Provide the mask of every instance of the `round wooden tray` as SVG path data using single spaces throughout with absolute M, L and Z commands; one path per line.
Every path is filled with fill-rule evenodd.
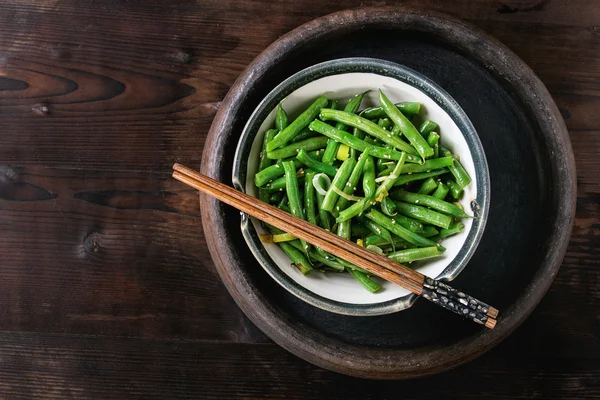
M 351 317 L 326 312 L 302 302 L 275 283 L 253 258 L 241 235 L 239 212 L 205 196 L 201 196 L 202 221 L 208 245 L 221 278 L 238 305 L 255 324 L 277 343 L 303 359 L 328 369 L 355 376 L 388 379 L 406 378 L 438 373 L 475 358 L 502 340 L 522 322 L 539 302 L 553 281 L 564 255 L 570 234 L 575 210 L 576 185 L 574 160 L 567 132 L 560 114 L 544 85 L 523 62 L 499 42 L 470 25 L 446 15 L 402 8 L 369 8 L 339 12 L 311 21 L 280 38 L 255 59 L 240 76 L 224 100 L 214 120 L 205 145 L 201 172 L 230 185 L 234 150 L 241 131 L 249 116 L 264 96 L 280 82 L 301 69 L 325 60 L 353 56 L 381 58 L 405 65 L 429 77 L 443 87 L 463 108 L 473 123 L 483 143 L 491 174 L 491 206 L 487 226 L 481 243 L 469 264 L 452 285 L 499 308 L 501 312 L 496 329 L 488 330 L 420 300 L 409 310 L 378 317 Z

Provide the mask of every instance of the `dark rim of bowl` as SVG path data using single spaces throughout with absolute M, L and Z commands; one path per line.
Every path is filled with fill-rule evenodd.
M 459 252 L 435 279 L 450 281 L 457 277 L 464 268 L 474 253 L 483 235 L 489 209 L 490 190 L 489 171 L 483 147 L 475 130 L 467 115 L 453 98 L 444 90 L 430 79 L 407 67 L 389 61 L 371 58 L 343 58 L 328 61 L 312 66 L 298 72 L 285 80 L 270 92 L 261 102 L 252 114 L 244 128 L 235 152 L 232 179 L 234 187 L 245 192 L 245 186 L 249 156 L 254 141 L 263 122 L 278 103 L 299 88 L 313 81 L 324 77 L 349 73 L 372 73 L 393 78 L 419 89 L 445 111 L 457 125 L 466 141 L 477 172 L 477 198 L 471 205 L 476 217 L 469 233 Z M 289 277 L 272 259 L 262 244 L 247 214 L 242 214 L 241 227 L 243 235 L 252 253 L 269 275 L 288 291 L 310 304 L 322 309 L 340 314 L 362 316 L 371 316 L 387 314 L 407 309 L 415 302 L 418 296 L 411 294 L 379 303 L 363 304 L 346 303 L 329 299 L 312 292 Z

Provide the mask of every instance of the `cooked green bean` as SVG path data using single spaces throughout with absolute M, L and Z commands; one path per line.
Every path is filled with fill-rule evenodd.
M 371 234 L 371 230 L 369 230 L 362 222 L 356 222 L 353 218 L 353 223 L 351 229 L 352 235 L 356 237 L 362 237 Z
M 450 171 L 454 176 L 457 182 L 461 188 L 465 188 L 471 181 L 470 177 L 460 162 L 455 157 L 453 165 L 448 167 Z M 446 148 L 440 145 L 440 152 L 445 156 L 452 156 L 452 153 Z
M 337 229 L 337 235 L 345 239 L 346 239 L 350 240 L 351 234 L 351 220 L 348 220 L 338 224 Z
M 316 191 L 317 206 L 319 217 L 319 226 L 329 231 L 331 231 L 332 227 L 329 212 L 328 212 L 322 208 L 323 201 L 325 196 L 317 192 Z
M 286 188 L 286 182 L 285 175 L 281 177 L 276 179 L 264 186 L 262 187 L 269 193 L 271 193 L 275 191 L 284 191 Z M 300 185 L 304 184 L 305 178 L 306 177 L 302 176 L 297 178 L 298 180 L 298 184 Z
M 325 96 L 321 96 L 316 100 L 302 113 L 291 123 L 277 134 L 272 141 L 267 144 L 267 151 L 271 152 L 283 146 L 296 136 L 306 126 L 319 115 L 320 110 L 328 104 L 328 100 Z M 276 158 L 283 158 L 281 157 L 273 157 Z M 324 145 L 321 147 L 325 147 L 325 143 Z
M 365 237 L 364 241 L 364 245 L 367 246 L 373 245 L 379 247 L 391 244 L 384 238 L 374 234 L 370 235 Z M 392 244 L 394 248 L 405 248 L 412 247 L 412 244 L 402 239 L 397 237 L 392 237 Z
M 323 154 L 322 162 L 328 164 L 332 164 L 334 161 L 338 150 L 339 144 L 335 139 L 329 139 L 324 153 Z M 364 97 L 368 92 L 368 91 L 358 94 L 351 99 L 345 107 L 343 111 L 350 113 L 356 113 Z M 338 122 L 335 127 L 336 129 L 344 131 L 347 127 L 344 123 Z
M 394 220 L 386 216 L 375 209 L 371 209 L 365 216 L 375 222 L 387 229 L 396 235 L 412 244 L 423 247 L 436 246 L 436 243 L 414 232 L 413 232 L 394 222 Z
M 316 174 L 315 170 L 307 170 L 305 174 L 304 195 L 303 197 L 304 201 L 304 211 L 306 216 L 306 220 L 312 224 L 317 225 L 316 209 L 315 198 L 315 190 L 313 184 L 313 179 Z
M 284 102 L 280 102 L 277 107 L 275 122 L 276 130 L 279 132 L 284 130 L 289 124 L 289 122 L 287 114 L 282 104 Z
M 400 214 L 390 217 L 397 223 L 413 232 L 421 234 L 425 231 L 424 225 L 420 222 L 414 219 Z
M 392 123 L 389 119 L 390 118 L 379 118 L 378 123 L 376 124 L 382 128 L 389 131 L 393 124 Z
M 381 202 L 381 210 L 385 215 L 393 217 L 393 216 L 397 214 L 396 205 L 389 197 L 384 197 L 382 201 Z
M 303 141 L 307 139 L 315 137 L 319 135 L 319 134 L 313 131 L 312 131 L 307 127 L 305 127 L 301 132 L 290 141 L 290 143 L 295 143 Z
M 336 168 L 331 165 L 325 164 L 311 157 L 306 151 L 302 149 L 298 154 L 296 158 L 307 166 L 315 171 L 323 173 L 333 178 L 337 172 L 337 168 Z
M 322 149 L 326 146 L 327 142 L 327 137 L 315 137 L 307 139 L 303 141 L 292 143 L 284 147 L 279 148 L 275 150 L 267 152 L 267 156 L 271 159 L 275 159 L 286 158 L 297 155 L 298 152 L 302 149 L 309 151 L 313 150 Z
M 349 273 L 366 288 L 369 292 L 375 293 L 381 290 L 381 285 L 380 285 L 369 278 L 368 275 L 363 272 L 351 269 L 348 269 Z
M 377 185 L 375 182 L 375 162 L 373 161 L 373 157 L 369 156 L 366 159 L 363 175 L 363 191 L 365 195 L 365 199 L 371 199 L 375 196 L 375 192 L 377 189 Z
M 338 262 L 336 258 L 326 253 L 328 255 L 326 256 L 314 250 L 309 250 L 309 257 L 329 267 L 334 269 L 339 272 L 345 271 L 345 267 L 342 264 Z
M 256 186 L 260 187 L 277 178 L 284 175 L 284 171 L 280 161 L 275 164 L 268 167 L 263 170 L 256 173 L 254 180 Z M 303 163 L 295 157 L 290 157 L 281 161 L 293 161 L 295 165 L 295 168 L 299 168 Z M 318 151 L 312 151 L 307 153 L 311 157 L 318 157 Z
M 399 126 L 403 134 L 409 141 L 413 147 L 423 159 L 430 158 L 433 154 L 433 150 L 413 125 L 384 94 L 380 89 L 379 94 L 379 99 L 382 107 L 388 116 L 395 124 Z
M 363 217 L 358 217 L 359 221 L 372 233 L 384 239 L 388 243 L 393 245 L 393 239 L 389 230 L 380 225 L 373 221 Z
M 300 191 L 295 167 L 293 161 L 286 161 L 282 163 L 285 172 L 286 186 L 286 192 L 290 208 L 291 214 L 301 219 L 305 219 L 302 197 Z M 306 253 L 308 249 L 308 245 L 305 241 L 301 241 Z
M 423 182 L 417 191 L 417 193 L 422 194 L 429 194 L 435 190 L 438 186 L 437 182 L 432 178 L 428 178 L 427 180 L 423 181 Z
M 446 184 L 449 188 L 450 195 L 455 199 L 457 199 L 457 200 L 461 198 L 463 194 L 463 189 L 455 182 L 450 180 L 446 182 Z
M 322 205 L 322 209 L 331 212 L 334 208 L 336 202 L 339 196 L 339 194 L 335 191 L 334 187 L 341 191 L 344 187 L 350 176 L 357 162 L 351 158 L 347 158 L 342 164 L 338 170 L 333 180 L 329 189 L 326 194 Z
M 396 202 L 398 212 L 405 216 L 415 219 L 424 223 L 430 224 L 441 228 L 448 229 L 452 222 L 452 218 L 447 215 L 428 209 L 428 208 L 402 202 Z
M 441 200 L 444 200 L 447 195 L 449 191 L 449 187 L 441 182 L 439 182 L 437 187 L 435 191 L 432 195 L 434 197 Z
M 394 104 L 404 115 L 410 116 L 418 114 L 420 110 L 420 103 L 416 102 L 402 102 Z M 374 119 L 384 117 L 386 116 L 386 114 L 382 107 L 371 107 L 361 111 L 360 116 L 369 119 Z
M 375 157 L 391 160 L 399 160 L 401 156 L 402 152 L 370 144 L 366 140 L 362 140 L 345 131 L 338 130 L 323 122 L 315 119 L 309 126 L 312 129 L 351 148 L 353 148 L 363 153 L 368 148 L 370 148 L 370 154 Z M 412 155 L 407 155 L 405 160 L 415 162 L 419 159 Z
M 433 246 L 430 247 L 418 248 L 402 250 L 391 253 L 387 255 L 387 257 L 397 262 L 401 263 L 405 263 L 436 257 L 442 256 L 444 254 L 439 251 L 437 247 Z
M 348 195 L 352 195 L 356 191 L 360 178 L 363 173 L 364 167 L 369 156 L 369 148 L 360 156 L 346 184 L 343 189 L 343 193 Z M 346 209 L 350 200 L 340 196 L 337 201 L 333 210 L 334 217 L 342 210 Z
M 441 169 L 439 170 L 435 170 L 430 172 L 416 173 L 409 173 L 401 175 L 395 182 L 394 186 L 399 186 L 411 182 L 425 179 L 443 174 L 449 172 L 445 169 Z
M 272 160 L 267 157 L 266 144 L 273 139 L 277 132 L 277 129 L 271 129 L 266 131 L 263 139 L 263 144 L 262 149 L 259 156 L 259 160 L 258 171 L 260 172 L 268 167 L 272 164 Z
M 438 128 L 438 124 L 432 121 L 426 120 L 420 125 L 419 130 L 419 131 L 423 137 L 428 137 L 429 133 L 437 130 Z
M 436 228 L 430 225 L 425 225 L 422 232 L 420 232 L 421 236 L 428 238 L 434 236 L 438 234 L 439 232 Z
M 293 265 L 304 275 L 308 275 L 313 269 L 307 257 L 299 250 L 287 242 L 281 242 L 277 244 L 281 247 L 281 248 L 291 260 Z
M 462 222 L 457 222 L 453 224 L 447 229 L 441 229 L 438 235 L 434 237 L 431 237 L 431 239 L 437 241 L 449 236 L 462 232 L 464 230 L 465 226 Z
M 418 155 L 418 151 L 409 144 L 396 137 L 392 136 L 391 133 L 383 129 L 375 123 L 365 118 L 352 114 L 341 111 L 322 108 L 320 114 L 320 118 L 327 120 L 334 120 L 338 122 L 342 122 L 348 125 L 355 127 L 368 134 L 381 140 L 381 141 L 409 154 Z M 402 114 L 398 111 L 401 116 Z
M 435 132 L 431 132 L 427 137 L 427 142 L 432 148 L 439 143 L 440 136 L 439 134 Z
M 340 212 L 339 216 L 336 218 L 336 222 L 342 222 L 358 215 L 362 213 L 377 201 L 381 201 L 388 193 L 394 184 L 399 175 L 399 173 L 402 169 L 404 164 L 406 153 L 401 153 L 403 154 L 391 174 L 387 176 L 380 186 L 375 190 L 374 199 L 372 198 L 366 197 L 344 210 Z M 364 183 L 364 176 L 363 181 Z
M 429 207 L 433 209 L 452 216 L 462 218 L 472 218 L 455 205 L 432 196 L 412 193 L 404 190 L 399 190 L 391 193 L 390 197 L 394 200 L 396 200 L 412 204 Z

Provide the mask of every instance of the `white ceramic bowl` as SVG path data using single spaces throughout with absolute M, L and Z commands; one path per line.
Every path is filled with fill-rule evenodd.
M 442 257 L 412 263 L 416 270 L 430 277 L 449 281 L 456 277 L 469 261 L 482 235 L 489 206 L 489 174 L 482 146 L 471 123 L 455 101 L 433 82 L 406 67 L 380 60 L 359 58 L 336 60 L 313 66 L 294 75 L 275 88 L 256 109 L 245 128 L 237 148 L 232 182 L 239 189 L 257 197 L 257 191 L 254 180 L 264 133 L 273 126 L 278 102 L 285 98 L 284 107 L 292 120 L 319 96 L 323 94 L 343 105 L 354 95 L 369 90 L 360 107 L 378 106 L 377 92 L 380 88 L 393 102 L 414 101 L 421 103 L 420 117 L 438 122 L 442 144 L 460 156 L 461 163 L 472 178 L 472 183 L 467 187 L 460 202 L 465 209 L 477 218 L 461 220 L 466 225 L 463 232 L 444 239 L 442 243 L 446 250 Z M 352 315 L 378 315 L 397 311 L 410 307 L 416 298 L 407 290 L 394 284 L 375 278 L 383 287 L 382 291 L 374 294 L 367 291 L 347 273 L 323 273 L 316 271 L 306 276 L 290 265 L 290 260 L 276 244 L 261 243 L 256 233 L 266 233 L 258 219 L 243 217 L 242 228 L 245 239 L 260 263 L 273 278 L 292 293 L 315 306 L 334 312 Z

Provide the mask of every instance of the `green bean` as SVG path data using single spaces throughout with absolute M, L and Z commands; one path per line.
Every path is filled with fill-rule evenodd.
M 434 131 L 438 129 L 438 124 L 432 121 L 426 120 L 421 125 L 420 124 L 419 131 L 423 137 L 428 137 L 429 133 Z
M 397 137 L 401 135 L 401 130 L 400 126 L 396 125 L 394 125 L 391 131 L 392 136 Z
M 402 190 L 391 192 L 392 199 L 412 204 L 429 207 L 433 209 L 452 216 L 462 218 L 472 218 L 455 205 L 432 196 L 412 193 Z
M 394 245 L 392 237 L 390 231 L 379 224 L 366 218 L 362 217 L 358 217 L 358 220 L 372 233 L 386 240 L 387 243 Z
M 424 225 L 423 231 L 419 234 L 421 234 L 421 236 L 428 238 L 437 235 L 439 232 L 436 228 L 430 225 L 426 225 L 425 227 Z
M 387 194 L 394 184 L 399 175 L 399 173 L 402 169 L 404 164 L 406 153 L 402 153 L 402 156 L 396 165 L 394 171 L 389 175 L 386 178 L 376 190 L 374 196 L 375 199 L 382 199 L 387 196 Z M 340 212 L 339 216 L 336 218 L 336 222 L 341 222 L 359 215 L 375 203 L 372 198 L 366 197 L 346 209 Z M 364 184 L 365 177 L 363 177 L 363 182 Z
M 359 158 L 346 184 L 343 189 L 344 194 L 352 195 L 356 191 L 360 178 L 363 173 L 364 167 L 369 156 L 369 149 L 367 149 Z M 334 217 L 339 211 L 344 210 L 348 206 L 349 200 L 341 196 L 340 196 L 337 201 L 333 210 Z
M 355 127 L 368 134 L 381 140 L 381 141 L 409 154 L 418 155 L 418 151 L 409 144 L 396 137 L 392 136 L 391 133 L 383 129 L 373 122 L 365 118 L 352 114 L 341 111 L 322 108 L 320 114 L 320 118 L 327 120 L 334 120 Z M 400 115 L 403 115 L 399 112 Z
M 338 170 L 325 196 L 321 209 L 331 212 L 334 208 L 336 202 L 339 196 L 339 194 L 335 192 L 334 187 L 340 190 L 343 189 L 351 174 L 355 166 L 356 161 L 351 158 L 347 158 L 342 164 Z
M 424 225 L 420 222 L 414 219 L 400 214 L 390 217 L 397 223 L 413 232 L 421 234 L 425 231 Z
M 463 194 L 463 189 L 455 182 L 450 180 L 446 182 L 446 184 L 449 188 L 450 195 L 455 199 L 457 199 L 457 200 L 461 198 Z
M 407 164 L 403 167 L 402 174 L 411 173 L 425 172 L 450 166 L 453 162 L 453 157 L 442 157 L 444 158 L 430 159 L 425 161 L 421 164 Z
M 426 179 L 430 177 L 437 176 L 449 172 L 445 169 L 441 169 L 439 170 L 435 170 L 430 172 L 416 173 L 409 173 L 401 175 L 395 182 L 394 186 L 399 186 L 405 184 L 409 182 L 421 180 Z
M 267 144 L 267 151 L 271 152 L 283 146 L 295 137 L 306 126 L 319 115 L 320 110 L 327 105 L 328 100 L 325 96 L 321 96 L 302 113 L 291 123 L 277 134 L 272 141 Z M 326 147 L 324 143 L 322 147 Z M 281 157 L 273 157 L 276 158 L 283 158 Z
M 380 170 L 377 175 L 378 179 L 380 177 L 387 176 L 393 172 L 394 166 L 391 166 L 384 169 Z
M 346 239 L 350 240 L 351 236 L 351 220 L 348 220 L 338 224 L 337 229 L 337 235 L 345 239 Z
M 470 177 L 460 162 L 455 158 L 454 161 L 453 166 L 447 167 L 454 176 L 458 184 L 461 188 L 465 188 L 471 181 Z M 452 156 L 452 154 L 449 150 L 442 146 L 440 146 L 440 152 L 445 156 Z
M 284 193 L 280 200 L 279 201 L 277 205 L 278 209 L 279 208 L 288 204 L 288 200 L 287 193 Z
M 277 192 L 271 193 L 269 196 L 269 202 L 272 204 L 278 204 L 284 195 L 284 193 L 279 191 Z
M 269 193 L 265 190 L 262 188 L 258 188 L 258 197 L 261 201 L 269 203 Z
M 437 247 L 433 246 L 429 247 L 410 249 L 402 250 L 391 253 L 387 255 L 387 257 L 397 262 L 402 263 L 406 263 L 441 256 L 443 253 L 439 251 Z
M 396 205 L 389 197 L 384 197 L 381 202 L 381 210 L 385 215 L 393 217 L 393 216 L 397 214 Z
M 371 230 L 369 230 L 362 222 L 352 223 L 351 229 L 352 235 L 358 237 L 362 237 L 371 234 Z
M 276 130 L 279 132 L 284 130 L 289 124 L 288 116 L 285 110 L 282 105 L 283 101 L 278 104 L 276 114 L 275 122 Z
M 325 147 L 327 143 L 327 137 L 313 137 L 300 142 L 292 143 L 284 147 L 271 151 L 267 151 L 267 156 L 271 159 L 276 159 L 285 158 L 289 157 L 294 156 L 302 149 L 306 151 L 321 149 Z
M 366 159 L 363 175 L 363 191 L 365 194 L 365 199 L 370 199 L 374 197 L 377 189 L 377 185 L 375 182 L 375 162 L 373 161 L 373 157 L 369 156 Z
M 328 164 L 332 164 L 334 161 L 338 150 L 339 144 L 335 139 L 329 139 L 325 151 L 323 155 L 322 162 Z M 355 95 L 351 100 L 350 100 L 344 109 L 345 112 L 352 113 L 356 113 L 361 104 L 362 100 L 368 91 Z M 334 128 L 342 131 L 346 130 L 347 126 L 339 121 Z
M 432 178 L 428 178 L 427 180 L 423 181 L 423 182 L 417 191 L 417 193 L 422 194 L 429 194 L 435 190 L 438 186 L 437 182 Z
M 435 132 L 431 132 L 427 137 L 427 142 L 432 148 L 439 143 L 440 136 L 439 134 Z
M 420 103 L 416 102 L 402 102 L 394 104 L 404 115 L 411 116 L 419 113 L 420 109 Z M 371 107 L 361 111 L 360 116 L 369 119 L 374 119 L 384 117 L 386 116 L 386 114 L 382 107 Z
M 351 269 L 348 269 L 349 273 L 369 291 L 373 293 L 380 291 L 382 287 L 380 285 L 369 278 L 368 275 L 362 272 Z
M 441 182 L 439 182 L 435 191 L 432 195 L 434 197 L 441 200 L 444 200 L 447 195 L 449 191 L 449 187 Z
M 312 224 L 317 225 L 316 211 L 315 206 L 315 190 L 312 182 L 314 177 L 317 173 L 313 170 L 307 170 L 305 174 L 304 195 L 304 209 L 306 216 L 306 220 Z
M 319 134 L 305 127 L 301 132 L 290 141 L 290 143 L 295 143 L 303 141 L 307 139 L 319 136 Z
M 379 247 L 388 245 L 390 243 L 386 239 L 374 234 L 372 234 L 364 238 L 364 245 L 367 246 L 374 245 Z M 404 240 L 397 237 L 394 237 L 392 240 L 393 248 L 405 248 L 414 246 L 412 244 Z
M 276 164 L 272 165 L 257 173 L 255 175 L 254 181 L 256 186 L 260 187 L 277 178 L 284 175 L 284 171 L 280 160 Z M 296 169 L 302 166 L 304 164 L 299 160 L 294 157 L 282 160 L 283 161 L 293 161 Z M 318 157 L 318 151 L 312 151 L 307 153 L 311 158 Z
M 323 201 L 325 196 L 320 194 L 321 193 L 316 192 L 317 204 L 317 208 L 319 216 L 319 226 L 329 231 L 332 229 L 329 212 L 326 211 L 322 209 L 322 207 Z
M 400 126 L 401 131 L 421 157 L 423 159 L 433 156 L 433 150 L 413 125 L 384 94 L 380 89 L 379 94 L 379 99 L 383 109 L 389 117 L 396 125 Z
M 345 269 L 345 267 L 337 261 L 335 257 L 332 256 L 327 253 L 324 253 L 328 255 L 326 256 L 312 249 L 309 253 L 309 257 L 329 267 L 334 269 L 339 272 L 343 272 Z
M 389 119 L 390 118 L 380 118 L 377 123 L 377 125 L 384 129 L 389 131 L 393 124 L 392 123 Z
M 339 103 L 337 100 L 331 100 L 328 105 L 327 108 L 336 109 L 338 109 Z
M 282 162 L 285 173 L 286 185 L 286 192 L 290 208 L 291 214 L 301 219 L 305 219 L 305 217 L 301 194 L 299 188 L 298 179 L 296 175 L 296 170 L 293 162 L 291 161 Z M 307 253 L 309 246 L 305 241 L 301 240 L 303 247 Z
M 390 218 L 381 213 L 375 209 L 371 209 L 365 216 L 375 222 L 387 229 L 396 235 L 412 244 L 423 247 L 436 246 L 436 243 L 418 234 L 407 229 L 396 223 Z
M 437 241 L 449 236 L 462 232 L 464 230 L 465 226 L 462 222 L 457 222 L 453 224 L 447 229 L 442 229 L 437 236 L 430 238 L 433 240 Z
M 264 133 L 263 144 L 262 149 L 259 156 L 259 160 L 258 171 L 260 172 L 268 167 L 272 164 L 272 160 L 267 157 L 266 144 L 273 139 L 277 132 L 275 129 L 271 129 Z
M 307 258 L 301 251 L 286 242 L 278 243 L 281 248 L 291 260 L 293 265 L 304 275 L 308 275 L 312 271 L 312 267 L 309 260 Z
M 406 216 L 431 225 L 437 226 L 441 228 L 448 229 L 452 222 L 452 218 L 448 216 L 421 206 L 400 202 L 396 202 L 398 212 Z
M 286 188 L 286 182 L 285 175 L 281 177 L 276 179 L 264 186 L 263 187 L 267 192 L 268 193 L 272 193 L 276 191 L 284 191 Z M 304 176 L 303 176 L 296 178 L 298 179 L 298 183 L 299 185 L 304 184 L 305 180 Z
M 296 157 L 300 161 L 310 168 L 318 172 L 322 172 L 331 177 L 335 176 L 337 172 L 337 168 L 336 168 L 331 165 L 325 164 L 311 157 L 306 151 L 302 149 Z
M 379 158 L 394 160 L 400 159 L 402 152 L 382 147 L 369 144 L 366 140 L 362 140 L 347 132 L 339 130 L 319 120 L 314 120 L 308 127 L 328 137 L 357 150 L 363 153 L 368 147 L 372 156 Z M 407 155 L 407 161 L 416 161 L 419 159 L 412 155 Z

